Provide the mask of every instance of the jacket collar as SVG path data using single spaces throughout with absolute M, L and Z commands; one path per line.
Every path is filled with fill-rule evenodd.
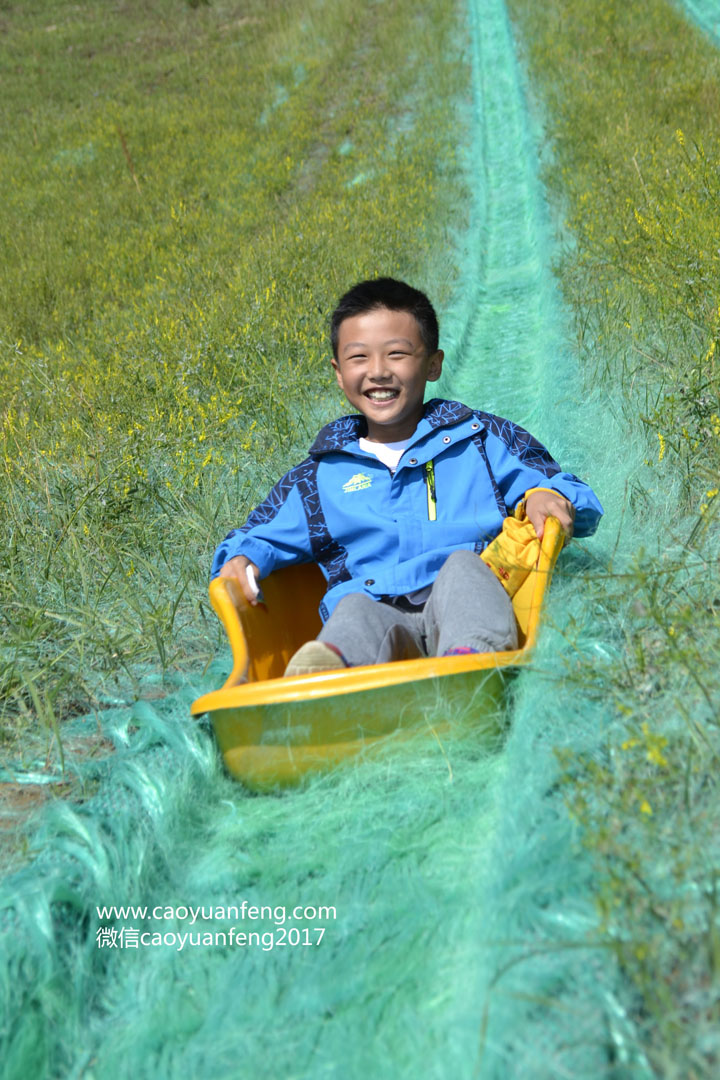
M 333 451 L 343 450 L 367 435 L 367 422 L 361 414 L 352 414 L 338 419 L 323 427 L 308 452 L 314 456 Z M 453 425 L 472 416 L 474 412 L 469 407 L 459 402 L 440 399 L 433 399 L 425 403 L 423 416 L 411 440 L 411 442 L 435 429 Z

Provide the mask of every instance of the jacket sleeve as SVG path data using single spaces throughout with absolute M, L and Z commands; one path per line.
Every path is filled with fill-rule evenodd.
M 524 429 L 508 421 L 492 416 L 485 442 L 488 461 L 501 495 L 510 513 L 529 489 L 539 487 L 554 490 L 569 500 L 576 510 L 574 535 L 580 538 L 593 535 L 604 511 L 593 490 L 574 474 L 564 472 L 545 447 Z
M 230 532 L 215 551 L 210 577 L 215 578 L 226 561 L 238 555 L 243 555 L 258 566 L 260 577 L 264 578 L 274 570 L 294 563 L 312 561 L 312 554 L 308 526 L 301 493 L 294 477 L 295 470 L 291 470 L 273 488 L 263 503 L 254 509 L 243 526 Z

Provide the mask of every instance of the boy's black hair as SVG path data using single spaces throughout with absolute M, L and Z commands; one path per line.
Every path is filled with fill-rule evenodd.
M 345 293 L 340 299 L 331 317 L 330 331 L 333 355 L 337 360 L 337 350 L 340 325 L 345 319 L 383 307 L 393 311 L 406 311 L 413 315 L 418 323 L 422 340 L 429 356 L 438 351 L 439 333 L 437 316 L 432 304 L 423 292 L 405 283 L 388 277 L 359 282 Z

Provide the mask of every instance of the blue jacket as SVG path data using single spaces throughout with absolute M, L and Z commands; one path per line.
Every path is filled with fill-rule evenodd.
M 501 531 L 503 520 L 531 487 L 553 488 L 576 507 L 575 535 L 581 537 L 593 534 L 603 510 L 593 491 L 574 475 L 563 472 L 545 448 L 526 431 L 511 422 L 453 401 L 434 399 L 425 404 L 422 418 L 393 475 L 375 456 L 360 449 L 358 439 L 366 434 L 365 418 L 357 414 L 343 417 L 323 427 L 304 461 L 289 471 L 273 488 L 264 502 L 252 511 L 244 526 L 229 533 L 216 550 L 211 571 L 213 578 L 228 559 L 241 554 L 258 566 L 261 578 L 290 563 L 317 561 L 329 585 L 319 612 L 324 621 L 342 596 L 351 592 L 364 592 L 373 597 L 403 595 L 430 585 L 450 553 L 458 549 L 480 551 Z

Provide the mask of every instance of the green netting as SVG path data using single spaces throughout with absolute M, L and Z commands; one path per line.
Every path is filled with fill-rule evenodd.
M 720 8 L 715 0 L 682 0 L 682 6 L 689 14 L 716 43 L 720 41 Z
M 444 744 L 425 738 L 309 782 L 298 791 L 256 798 L 223 774 L 209 731 L 188 719 L 188 705 L 196 695 L 219 685 L 228 667 L 226 657 L 202 676 L 179 679 L 166 698 L 104 711 L 101 725 L 117 751 L 101 763 L 74 765 L 96 789 L 81 806 L 56 803 L 44 810 L 31 841 L 33 859 L 1 885 L 3 1075 L 83 1077 L 385 1077 L 468 1078 L 643 1077 L 648 1073 L 620 996 L 612 954 L 598 943 L 590 868 L 564 805 L 554 747 L 594 751 L 602 739 L 605 711 L 578 695 L 571 678 L 576 653 L 613 661 L 613 622 L 591 592 L 592 574 L 615 554 L 627 487 L 642 449 L 619 443 L 608 400 L 582 390 L 550 268 L 554 238 L 537 175 L 538 148 L 502 0 L 472 0 L 467 23 L 474 70 L 473 137 L 465 155 L 473 196 L 470 229 L 458 248 L 465 267 L 461 286 L 442 323 L 450 363 L 441 392 L 514 418 L 547 442 L 566 467 L 588 477 L 608 510 L 599 536 L 563 556 L 535 663 L 515 681 L 507 710 L 507 735 L 501 746 L 466 737 Z M 97 947 L 100 927 L 165 934 L 228 932 L 230 925 L 277 935 L 253 946 L 178 944 Z M 326 931 L 319 944 L 279 945 L 277 917 L 251 923 L 217 911 L 242 902 L 275 908 L 332 906 L 337 912 L 301 924 Z M 185 906 L 207 912 L 198 918 L 99 917 L 95 905 Z M 79 734 L 96 726 L 95 717 L 74 722 Z

